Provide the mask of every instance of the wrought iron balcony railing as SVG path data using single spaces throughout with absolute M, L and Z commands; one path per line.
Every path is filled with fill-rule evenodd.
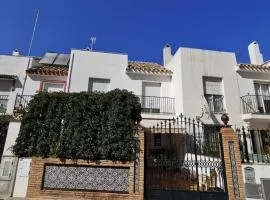
M 270 96 L 258 95 L 246 95 L 241 97 L 241 101 L 244 115 L 245 113 L 262 114 L 270 114 Z
M 0 113 L 6 113 L 7 106 L 9 97 L 8 95 L 0 95 Z
M 16 98 L 14 107 L 14 111 L 20 111 L 26 109 L 28 104 L 33 97 L 33 95 L 17 95 Z
M 175 100 L 174 98 L 166 97 L 148 96 L 139 96 L 141 105 L 142 107 L 142 112 L 144 113 L 148 113 L 159 114 L 157 113 L 164 114 L 174 114 L 175 112 Z
M 159 114 L 157 113 L 164 114 L 174 114 L 175 112 L 175 100 L 174 98 L 166 97 L 146 96 L 139 96 L 140 101 L 142 108 L 142 112 L 144 113 L 148 113 Z M 28 104 L 33 97 L 33 95 L 17 95 L 14 107 L 14 111 L 19 111 L 23 109 L 26 109 Z

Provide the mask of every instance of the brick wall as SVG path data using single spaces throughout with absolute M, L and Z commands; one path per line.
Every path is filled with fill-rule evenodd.
M 114 200 L 118 199 L 143 200 L 144 180 L 144 133 L 142 129 L 140 129 L 139 132 L 140 147 L 139 168 L 139 190 L 135 192 L 134 189 L 134 161 L 126 162 L 116 162 L 104 160 L 99 161 L 75 160 L 65 159 L 67 160 L 61 160 L 57 158 L 47 158 L 33 157 L 29 178 L 27 194 L 27 198 L 33 200 L 35 199 L 40 200 L 47 199 L 45 200 L 54 199 L 93 199 L 91 200 L 97 199 Z M 101 166 L 124 167 L 130 167 L 129 190 L 128 194 L 119 193 L 101 192 L 81 191 L 42 189 L 43 174 L 44 170 L 44 166 L 46 163 L 55 164 L 67 164 L 89 166 Z
M 244 188 L 243 176 L 242 175 L 241 158 L 239 146 L 239 142 L 237 134 L 230 128 L 222 128 L 221 131 L 221 136 L 223 145 L 224 161 L 226 177 L 227 187 L 229 200 L 241 199 L 245 199 Z M 235 188 L 233 181 L 232 165 L 229 147 L 229 142 L 232 142 L 234 147 L 233 149 L 236 163 L 237 182 L 238 184 L 239 193 L 239 197 L 235 197 L 234 193 L 234 186 Z

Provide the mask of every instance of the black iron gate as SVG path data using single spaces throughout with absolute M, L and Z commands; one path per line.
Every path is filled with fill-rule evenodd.
M 159 200 L 163 199 L 170 200 L 179 199 L 188 200 L 214 199 L 223 200 L 227 199 L 224 170 L 219 133 L 217 127 L 205 125 L 193 119 L 187 118 L 181 115 L 179 117 L 161 122 L 154 127 L 149 129 L 149 131 L 146 135 L 145 148 L 145 199 L 150 200 Z

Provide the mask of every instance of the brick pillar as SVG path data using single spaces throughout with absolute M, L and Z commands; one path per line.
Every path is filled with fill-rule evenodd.
M 234 200 L 238 199 L 240 200 L 245 199 L 244 188 L 244 184 L 242 175 L 241 160 L 238 138 L 238 136 L 237 135 L 232 128 L 221 128 L 220 132 L 221 134 L 222 146 L 224 158 L 225 171 L 226 179 L 226 183 L 228 195 L 229 200 Z

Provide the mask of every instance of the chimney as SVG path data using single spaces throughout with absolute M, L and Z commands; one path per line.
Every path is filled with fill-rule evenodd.
M 17 49 L 16 49 L 12 51 L 12 55 L 15 56 L 19 56 L 20 55 L 20 51 Z
M 166 44 L 163 49 L 163 65 L 166 66 L 170 61 L 172 57 L 171 50 L 171 46 L 168 44 Z
M 257 41 L 253 41 L 255 42 L 250 43 L 248 47 L 249 55 L 251 64 L 262 64 L 264 63 L 263 58 L 263 56 L 260 51 L 258 42 Z

